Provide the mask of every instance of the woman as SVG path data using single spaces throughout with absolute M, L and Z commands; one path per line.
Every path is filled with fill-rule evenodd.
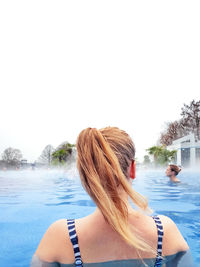
M 180 181 L 176 176 L 178 175 L 181 170 L 181 168 L 176 165 L 172 164 L 170 164 L 166 170 L 166 174 L 170 179 L 170 181 L 175 183 L 179 183 Z
M 173 262 L 174 266 L 187 266 L 177 264 L 188 262 L 187 267 L 192 265 L 192 260 L 188 251 L 189 247 L 172 220 L 165 216 L 152 217 L 144 213 L 149 210 L 147 200 L 133 189 L 130 182 L 135 178 L 135 150 L 134 145 L 128 134 L 118 128 L 110 127 L 102 129 L 88 128 L 82 131 L 79 136 L 77 142 L 77 149 L 78 155 L 77 164 L 83 186 L 87 192 L 97 205 L 96 211 L 92 214 L 84 218 L 73 220 L 68 220 L 64 219 L 57 221 L 50 226 L 41 241 L 36 251 L 32 261 L 32 267 L 40 266 L 45 267 L 56 267 L 60 266 L 64 267 L 83 266 L 89 267 L 124 266 L 162 266 L 165 262 L 168 267 Z M 139 209 L 133 209 L 127 198 L 130 198 Z

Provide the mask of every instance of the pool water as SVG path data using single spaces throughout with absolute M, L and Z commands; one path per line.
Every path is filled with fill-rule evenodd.
M 66 172 L 62 170 L 37 171 L 30 171 L 0 171 L 0 267 L 25 267 L 29 266 L 31 258 L 35 251 L 41 238 L 48 227 L 52 223 L 56 220 L 63 218 L 78 218 L 87 215 L 95 210 L 95 205 L 82 188 L 76 171 Z M 164 175 L 164 169 L 157 171 L 138 171 L 137 176 L 133 183 L 133 187 L 142 194 L 148 197 L 150 206 L 156 214 L 164 214 L 174 220 L 190 247 L 194 260 L 196 266 L 200 266 L 200 172 L 182 171 L 179 177 L 182 182 L 179 184 L 171 184 Z

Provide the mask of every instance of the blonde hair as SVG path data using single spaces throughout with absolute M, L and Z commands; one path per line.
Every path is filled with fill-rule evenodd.
M 150 250 L 155 252 L 149 244 L 140 237 L 137 233 L 133 234 L 128 224 L 128 210 L 126 204 L 121 198 L 119 190 L 119 184 L 137 206 L 143 210 L 149 209 L 147 200 L 133 189 L 128 181 L 127 172 L 130 165 L 135 156 L 135 148 L 131 139 L 127 133 L 115 127 L 107 127 L 99 130 L 95 128 L 87 128 L 80 133 L 77 140 L 77 150 L 78 154 L 77 165 L 83 186 L 101 211 L 105 219 L 116 232 L 130 245 L 139 250 L 148 251 Z

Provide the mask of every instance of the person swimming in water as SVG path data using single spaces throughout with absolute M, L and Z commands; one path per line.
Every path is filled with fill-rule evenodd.
M 178 166 L 173 164 L 170 164 L 166 170 L 166 176 L 168 176 L 169 177 L 171 182 L 178 183 L 181 181 L 176 177 L 179 173 L 181 170 L 182 169 Z
M 123 267 L 129 267 L 134 266 L 139 267 L 146 266 L 151 267 L 172 266 L 179 267 L 188 266 L 193 267 L 192 259 L 188 245 L 179 231 L 176 225 L 169 217 L 161 215 L 149 216 L 151 211 L 148 205 L 147 199 L 134 190 L 132 186 L 132 180 L 135 179 L 135 149 L 134 144 L 130 137 L 126 132 L 115 127 L 107 127 L 99 130 L 95 128 L 88 128 L 84 130 L 79 134 L 76 145 L 77 151 L 77 165 L 83 186 L 96 205 L 96 210 L 91 214 L 85 217 L 77 219 L 62 219 L 55 222 L 50 226 L 44 235 L 32 259 L 31 267 Z M 139 208 L 136 209 L 131 205 L 130 200 Z M 68 208 L 66 204 L 66 213 Z

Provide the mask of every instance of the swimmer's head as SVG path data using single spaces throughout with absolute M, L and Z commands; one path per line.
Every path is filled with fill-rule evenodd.
M 166 171 L 166 175 L 169 177 L 173 176 L 177 176 L 181 170 L 181 167 L 178 166 L 173 164 L 170 164 L 167 169 Z
M 95 128 L 88 128 L 84 130 L 79 134 L 76 145 L 77 149 L 77 165 L 83 186 L 94 201 L 106 220 L 119 235 L 129 244 L 140 250 L 154 250 L 151 246 L 137 236 L 132 234 L 127 224 L 129 211 L 128 210 L 128 196 L 140 209 L 148 211 L 148 200 L 134 190 L 131 185 L 131 178 L 134 178 L 134 174 L 135 166 L 134 162 L 135 154 L 135 149 L 134 144 L 129 135 L 124 131 L 116 127 L 107 127 L 99 130 Z
M 117 184 L 121 183 L 117 180 L 124 175 L 127 178 L 131 178 L 130 177 L 127 171 L 135 157 L 135 149 L 134 144 L 129 135 L 124 131 L 116 127 L 107 127 L 99 130 L 95 128 L 88 128 L 82 131 L 79 135 L 77 140 L 78 164 L 78 168 L 82 179 L 85 183 L 85 178 L 87 175 L 87 181 L 91 174 L 99 177 L 101 181 L 104 188 L 108 183 L 109 178 L 113 177 Z

